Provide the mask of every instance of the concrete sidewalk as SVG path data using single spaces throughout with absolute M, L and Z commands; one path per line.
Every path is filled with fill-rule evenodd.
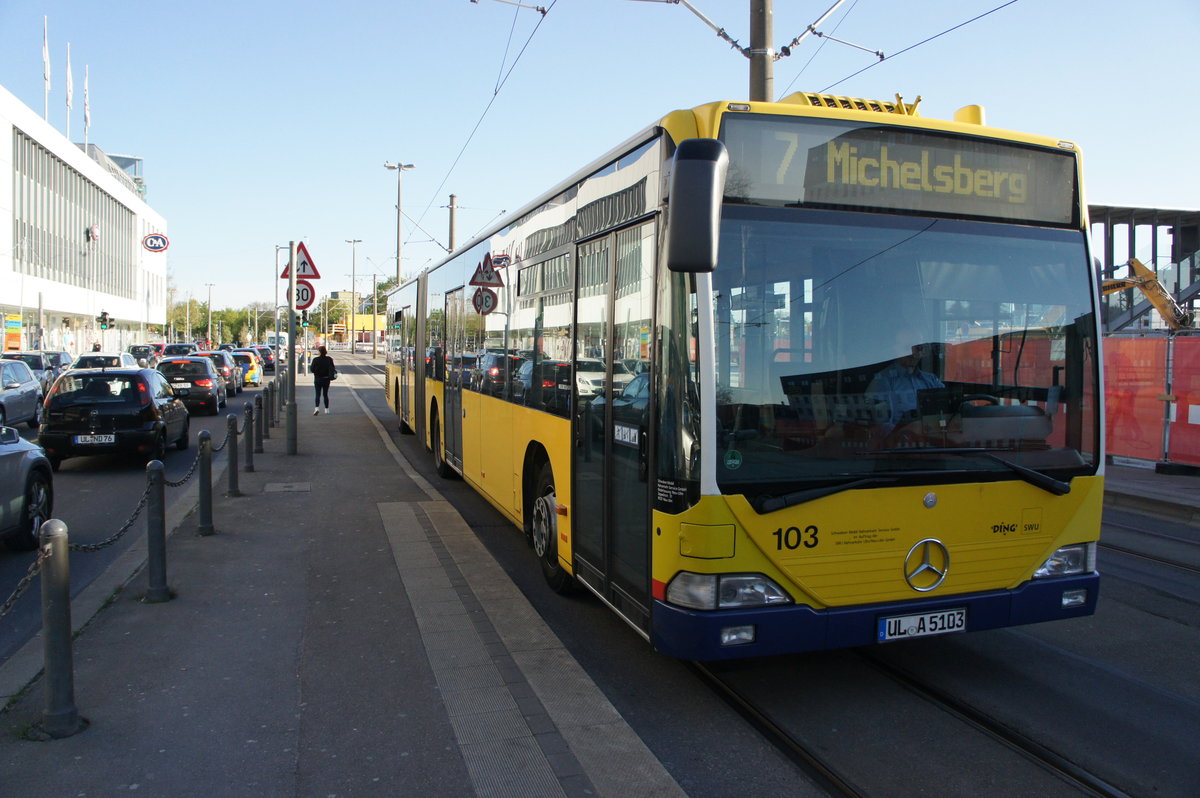
M 379 385 L 354 366 L 367 364 L 342 354 L 331 414 L 312 416 L 302 391 L 298 455 L 285 455 L 285 427 L 275 427 L 251 474 L 240 474 L 241 498 L 224 497 L 225 481 L 214 477 L 216 536 L 198 537 L 196 515 L 184 519 L 168 542 L 168 581 L 177 597 L 165 604 L 142 604 L 146 575 L 141 571 L 75 642 L 75 699 L 90 728 L 69 738 L 42 743 L 27 739 L 44 706 L 40 679 L 1 719 L 0 780 L 5 795 L 43 796 L 136 794 L 155 796 L 304 796 L 377 795 L 466 796 L 677 796 L 683 792 L 558 641 L 455 511 L 403 460 L 356 394 Z M 15 658 L 0 669 L 0 683 L 14 679 Z

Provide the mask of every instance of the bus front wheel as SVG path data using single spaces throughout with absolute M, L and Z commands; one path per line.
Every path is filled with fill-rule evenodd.
M 562 567 L 558 560 L 557 549 L 557 531 L 556 496 L 552 471 L 548 462 L 542 465 L 537 479 L 530 519 L 530 533 L 534 550 L 538 557 L 543 576 L 552 590 L 561 594 L 569 593 L 573 585 L 573 579 Z

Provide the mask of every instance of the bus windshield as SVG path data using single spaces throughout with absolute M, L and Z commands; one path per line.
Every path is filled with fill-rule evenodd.
M 723 492 L 769 494 L 878 477 L 924 481 L 1014 478 L 1012 465 L 1062 478 L 1093 472 L 1098 448 L 1096 343 L 1085 242 L 1081 231 L 923 217 L 726 205 L 723 216 L 719 264 L 713 275 L 716 345 L 717 480 Z

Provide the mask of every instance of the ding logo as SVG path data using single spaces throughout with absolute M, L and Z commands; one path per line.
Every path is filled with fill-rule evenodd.
M 169 245 L 169 241 L 166 235 L 160 234 L 148 234 L 143 238 L 142 243 L 143 247 L 149 251 L 154 252 L 162 252 L 168 249 Z

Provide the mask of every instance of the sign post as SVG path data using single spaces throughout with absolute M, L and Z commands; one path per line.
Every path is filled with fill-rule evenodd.
M 289 311 L 288 316 L 289 341 L 288 348 L 287 391 L 289 399 L 287 410 L 287 441 L 286 450 L 289 455 L 297 455 L 297 409 L 295 389 L 296 372 L 298 367 L 295 345 L 296 327 L 295 317 L 296 313 L 296 273 L 299 269 L 292 269 L 290 265 L 298 263 L 298 250 L 296 242 L 292 241 L 290 245 L 290 255 L 288 267 L 285 271 L 289 281 L 288 296 Z M 302 241 L 299 247 L 307 254 Z

